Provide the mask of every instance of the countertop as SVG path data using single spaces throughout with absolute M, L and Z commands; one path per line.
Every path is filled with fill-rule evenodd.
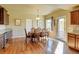
M 73 31 L 71 32 L 67 32 L 69 33 L 79 35 L 79 31 Z
M 0 35 L 1 35 L 8 31 L 11 31 L 11 29 L 1 29 L 0 31 Z

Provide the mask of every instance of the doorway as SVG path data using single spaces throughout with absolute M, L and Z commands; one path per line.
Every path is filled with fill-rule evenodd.
M 57 28 L 58 26 L 57 31 L 57 38 L 62 41 L 66 41 L 65 38 L 65 17 L 59 17 L 58 20 L 58 24 Z

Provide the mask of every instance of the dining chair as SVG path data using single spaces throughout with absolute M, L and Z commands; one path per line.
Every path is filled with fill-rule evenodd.
M 37 43 L 39 41 L 40 33 L 39 29 L 37 29 L 39 28 L 35 29 L 35 36 Z
M 40 32 L 41 42 L 42 42 L 46 41 L 47 37 L 46 39 L 47 33 L 45 28 L 43 28 L 41 34 Z
M 31 40 L 31 36 L 29 31 L 28 34 L 26 28 L 25 31 L 25 39 L 26 37 L 25 41 L 27 44 L 30 38 Z

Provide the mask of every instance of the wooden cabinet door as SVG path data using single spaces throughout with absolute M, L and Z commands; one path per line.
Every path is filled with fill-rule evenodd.
M 76 24 L 75 17 L 76 19 L 75 14 L 75 12 L 73 12 L 75 11 L 71 12 L 71 24 L 74 25 Z
M 73 26 L 74 22 L 74 14 L 75 13 L 71 12 L 71 23 Z
M 9 15 L 8 15 L 6 10 L 4 8 L 0 8 L 0 24 L 3 24 L 8 25 L 9 23 Z
M 4 17 L 3 10 L 4 9 L 0 8 L 0 24 L 4 24 Z
M 75 19 L 74 20 L 76 25 L 78 25 L 79 23 L 79 11 L 78 10 L 74 12 L 74 15 Z
M 68 33 L 68 46 L 74 48 L 75 48 L 75 41 L 76 35 Z
M 0 38 L 0 49 L 3 48 L 3 35 L 1 35 Z
M 79 50 L 79 35 L 77 35 L 76 38 L 76 49 Z
M 68 45 L 73 48 L 75 48 L 75 38 L 71 37 L 68 37 Z
M 79 25 L 79 9 L 77 12 L 77 25 Z
M 75 10 L 77 11 L 72 11 L 71 14 L 71 24 L 74 25 L 79 25 L 79 10 Z

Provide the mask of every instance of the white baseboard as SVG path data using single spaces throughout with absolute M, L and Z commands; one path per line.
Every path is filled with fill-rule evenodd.
M 12 38 L 17 38 L 24 37 L 26 36 L 12 36 Z

